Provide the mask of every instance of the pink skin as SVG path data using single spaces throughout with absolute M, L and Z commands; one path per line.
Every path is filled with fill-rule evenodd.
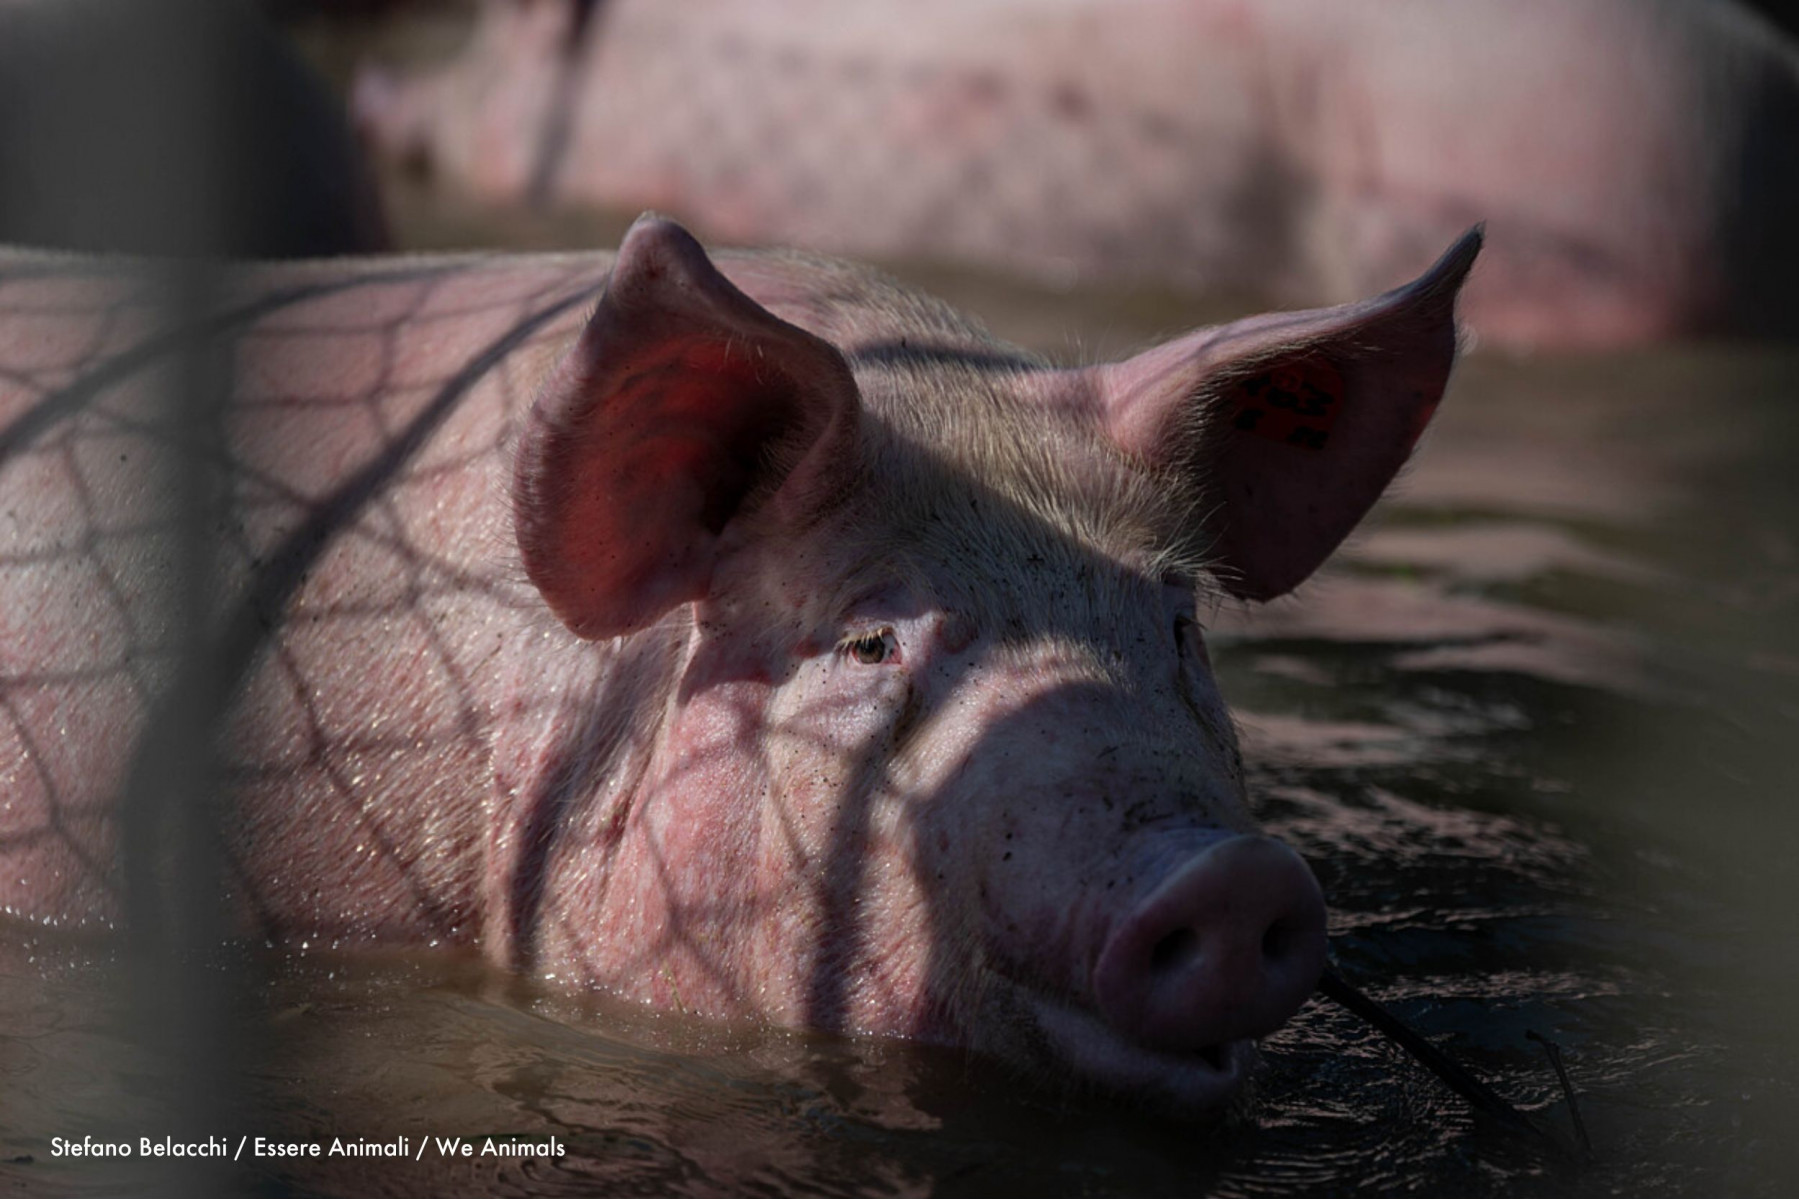
M 1492 243 L 1463 308 L 1482 341 L 1520 348 L 1607 348 L 1716 332 L 1792 334 L 1799 325 L 1788 282 L 1799 255 L 1799 168 L 1789 135 L 1799 117 L 1799 55 L 1772 29 L 1731 5 L 1648 0 L 1479 0 L 1342 5 L 1323 0 L 851 0 L 609 1 L 578 31 L 573 0 L 491 0 L 468 51 L 437 71 L 404 81 L 371 66 L 356 90 L 355 116 L 380 154 L 430 166 L 440 180 L 487 200 L 672 210 L 726 241 L 790 244 L 873 257 L 975 261 L 1067 285 L 1102 278 L 1157 281 L 1186 289 L 1288 304 L 1345 301 L 1397 283 L 1470 222 L 1487 221 Z
M 1049 1080 L 1116 1091 L 1183 1116 L 1215 1111 L 1239 1090 L 1256 1038 L 1281 1024 L 1312 990 L 1324 951 L 1324 903 L 1305 863 L 1253 830 L 1231 722 L 1211 676 L 1195 614 L 1205 597 L 1277 595 L 1309 573 L 1375 499 L 1439 399 L 1454 352 L 1453 298 L 1478 242 L 1469 238 L 1414 286 L 1359 305 L 1208 330 L 1121 364 L 1061 372 L 991 339 L 969 321 L 859 269 L 816 259 L 707 255 L 674 224 L 645 218 L 617 256 L 256 268 L 233 290 L 264 309 L 227 322 L 239 366 L 228 453 L 212 465 L 235 507 L 218 546 L 225 622 L 243 606 L 273 629 L 225 723 L 231 889 L 247 931 L 275 938 L 428 939 L 480 944 L 498 963 L 692 1014 L 912 1037 L 994 1053 Z M 150 377 L 121 366 L 146 329 L 125 268 L 59 263 L 0 284 L 12 338 L 0 345 L 0 498 L 25 518 L 0 525 L 2 762 L 0 905 L 24 920 L 105 922 L 118 917 L 111 798 L 171 661 L 152 652 L 170 552 L 159 475 L 172 466 L 147 420 Z M 1317 446 L 1278 443 L 1247 428 L 1236 397 L 1295 370 L 1334 391 L 1329 437 Z M 97 393 L 78 386 L 93 370 L 122 372 Z M 325 520 L 325 542 L 294 535 Z

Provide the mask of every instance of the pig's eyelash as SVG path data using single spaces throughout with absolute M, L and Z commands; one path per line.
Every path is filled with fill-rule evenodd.
M 1177 658 L 1183 663 L 1183 670 L 1190 664 L 1209 672 L 1212 666 L 1203 639 L 1203 627 L 1199 621 L 1181 612 L 1173 620 L 1173 633 Z
M 897 661 L 899 656 L 899 643 L 892 627 L 882 627 L 849 635 L 839 642 L 838 649 L 848 659 L 860 665 L 875 665 L 890 664 Z

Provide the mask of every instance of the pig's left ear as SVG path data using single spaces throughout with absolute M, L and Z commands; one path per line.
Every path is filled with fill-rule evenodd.
M 797 517 L 826 500 L 852 466 L 859 397 L 849 367 L 832 345 L 770 313 L 724 278 L 690 234 L 671 221 L 647 215 L 636 222 L 624 240 L 597 310 L 533 404 L 520 433 L 513 474 L 514 527 L 526 572 L 554 613 L 578 636 L 597 639 L 643 629 L 674 606 L 706 595 L 724 529 L 749 514 Z
M 1191 473 L 1201 496 L 1207 550 L 1225 589 L 1244 599 L 1264 600 L 1285 594 L 1313 572 L 1366 513 L 1406 459 L 1440 401 L 1456 351 L 1454 299 L 1482 243 L 1480 229 L 1470 231 L 1416 282 L 1370 301 L 1324 310 L 1258 317 L 1192 334 L 1122 362 L 1094 369 L 1090 399 L 1109 434 L 1127 451 L 1161 469 Z

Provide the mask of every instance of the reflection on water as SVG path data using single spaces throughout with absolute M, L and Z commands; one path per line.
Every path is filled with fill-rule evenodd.
M 257 962 L 244 1042 L 242 1130 L 274 1138 L 558 1137 L 566 1157 L 266 1161 L 216 1175 L 249 1191 L 343 1194 L 1161 1194 L 1788 1195 L 1799 1182 L 1793 983 L 1799 980 L 1799 903 L 1788 871 L 1799 854 L 1799 488 L 1799 357 L 1716 350 L 1559 362 L 1470 361 L 1402 492 L 1308 592 L 1264 611 L 1216 613 L 1213 657 L 1238 711 L 1266 824 L 1313 860 L 1331 899 L 1339 969 L 1550 1125 L 1567 1128 L 1560 1090 L 1529 1029 L 1565 1047 L 1596 1148 L 1593 1163 L 1566 1162 L 1483 1125 L 1427 1075 L 1344 1012 L 1315 1003 L 1269 1043 L 1252 1110 L 1204 1134 L 1035 1091 L 975 1060 L 896 1044 L 719 1028 L 541 992 L 460 960 L 320 954 Z M 155 1135 L 163 1069 L 134 1052 L 108 951 L 10 938 L 0 970 L 0 1181 L 8 1193 L 90 1195 L 137 1190 L 160 1166 L 52 1158 L 49 1137 Z M 1107 353 L 1181 320 L 965 282 L 1001 331 L 1071 355 Z

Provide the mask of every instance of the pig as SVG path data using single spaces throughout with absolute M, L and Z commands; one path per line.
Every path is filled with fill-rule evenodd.
M 1326 905 L 1307 863 L 1254 826 L 1234 729 L 1209 667 L 1200 618 L 1217 603 L 1272 600 L 1303 581 L 1359 521 L 1406 459 L 1441 399 L 1457 348 L 1454 300 L 1481 243 L 1471 232 L 1414 283 L 1367 301 L 1204 328 L 1115 363 L 1063 368 L 995 339 L 973 320 L 868 268 L 791 252 L 709 253 L 672 220 L 646 215 L 609 255 L 416 258 L 243 267 L 184 325 L 157 317 L 144 276 L 126 263 L 12 255 L 0 265 L 0 907 L 18 921 L 101 928 L 132 920 L 116 798 L 153 759 L 160 729 L 213 705 L 226 900 L 242 933 L 281 942 L 426 942 L 479 947 L 498 966 L 700 1017 L 914 1038 L 992 1055 L 1038 1077 L 1193 1116 L 1228 1107 L 1255 1062 L 1254 1041 L 1285 1022 L 1313 990 L 1325 955 Z M 174 355 L 197 346 L 231 364 L 230 400 L 181 423 L 156 407 Z M 184 579 L 172 483 L 203 489 L 208 580 Z M 214 635 L 183 653 L 173 610 L 185 585 Z
M 411 164 L 482 202 L 666 208 L 725 240 L 781 242 L 872 258 L 966 262 L 1065 285 L 1150 282 L 1223 299 L 1288 305 L 1342 302 L 1387 286 L 1477 218 L 1490 222 L 1490 254 L 1463 307 L 1482 343 L 1523 349 L 1612 348 L 1699 335 L 1791 336 L 1799 327 L 1790 281 L 1799 263 L 1799 57 L 1781 33 L 1733 4 L 1642 0 L 1475 0 L 1344 5 L 1321 0 L 851 0 L 692 0 L 489 0 L 466 49 L 447 65 L 406 78 L 369 64 L 354 87 L 352 115 L 385 162 Z
M 0 241 L 100 252 L 312 258 L 384 250 L 390 243 L 374 180 L 341 104 L 243 0 L 0 0 Z

